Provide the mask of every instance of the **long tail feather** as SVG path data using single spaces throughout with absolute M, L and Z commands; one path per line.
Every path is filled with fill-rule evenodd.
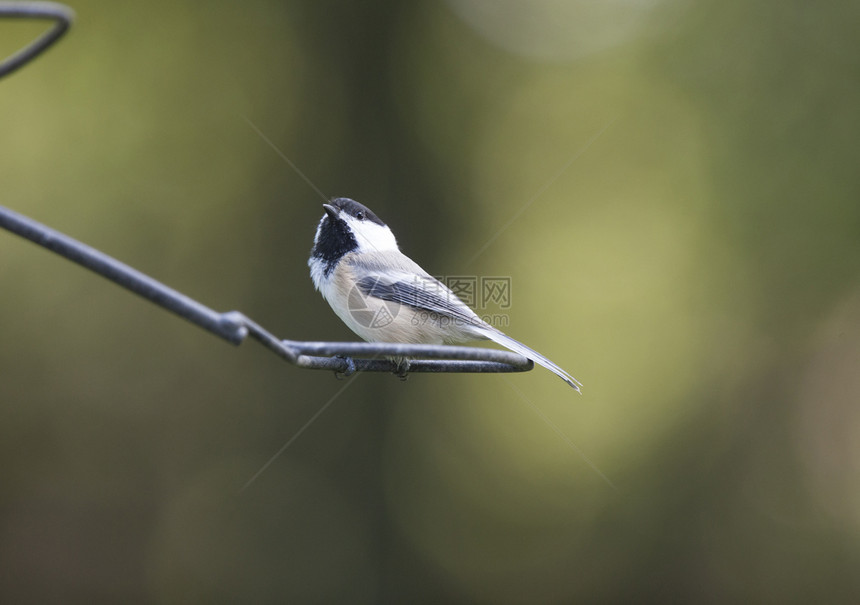
M 581 384 L 571 375 L 547 358 L 527 346 L 499 331 L 493 330 L 487 330 L 484 334 L 487 338 L 515 352 L 520 354 L 554 373 L 577 391 L 581 393 Z

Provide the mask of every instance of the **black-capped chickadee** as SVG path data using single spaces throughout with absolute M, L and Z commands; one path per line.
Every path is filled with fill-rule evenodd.
M 337 198 L 324 205 L 325 212 L 317 228 L 308 264 L 313 282 L 335 312 L 349 328 L 366 341 L 425 344 L 454 344 L 468 341 L 489 339 L 529 359 L 553 372 L 579 392 L 580 382 L 544 356 L 506 335 L 480 318 L 445 285 L 430 275 L 400 251 L 393 233 L 371 210 L 356 201 L 346 198 Z

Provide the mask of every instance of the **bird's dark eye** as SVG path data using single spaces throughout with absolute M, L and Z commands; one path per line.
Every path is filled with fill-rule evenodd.
M 363 212 L 362 211 L 358 211 L 356 214 L 356 218 L 359 220 L 364 220 L 365 216 Z

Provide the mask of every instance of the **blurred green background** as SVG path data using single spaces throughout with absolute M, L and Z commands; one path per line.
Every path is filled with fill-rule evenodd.
M 36 62 L 0 82 L 0 176 L 2 203 L 96 247 L 219 310 L 239 309 L 285 339 L 354 340 L 310 284 L 305 261 L 321 210 L 319 196 L 252 130 L 247 117 L 328 196 L 346 195 L 367 204 L 392 226 L 404 251 L 436 275 L 509 276 L 512 284 L 509 333 L 549 356 L 585 383 L 581 398 L 543 369 L 520 375 L 414 375 L 404 383 L 389 375 L 361 375 L 346 388 L 330 374 L 298 370 L 250 341 L 236 348 L 5 230 L 0 232 L 0 596 L 2 602 L 341 602 L 346 603 L 857 602 L 860 588 L 860 41 L 856 2 L 674 0 L 582 2 L 507 0 L 392 1 L 114 2 L 79 0 L 71 33 Z M 0 21 L 0 56 L 12 53 L 45 29 L 39 22 Z M 241 487 L 333 397 L 331 405 L 240 494 Z

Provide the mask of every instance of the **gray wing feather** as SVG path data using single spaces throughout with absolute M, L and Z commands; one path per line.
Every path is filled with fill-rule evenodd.
M 431 276 L 412 260 L 401 254 L 392 254 L 366 253 L 350 259 L 356 268 L 356 273 L 364 276 L 356 282 L 361 293 L 388 301 L 407 305 L 418 310 L 440 314 L 477 328 L 492 329 L 485 323 L 443 283 Z
M 484 327 L 483 322 L 461 301 L 450 290 L 437 280 L 414 276 L 408 281 L 390 281 L 385 277 L 377 276 L 367 276 L 357 281 L 358 288 L 364 294 L 392 302 L 407 305 L 415 309 L 439 314 L 479 327 Z

